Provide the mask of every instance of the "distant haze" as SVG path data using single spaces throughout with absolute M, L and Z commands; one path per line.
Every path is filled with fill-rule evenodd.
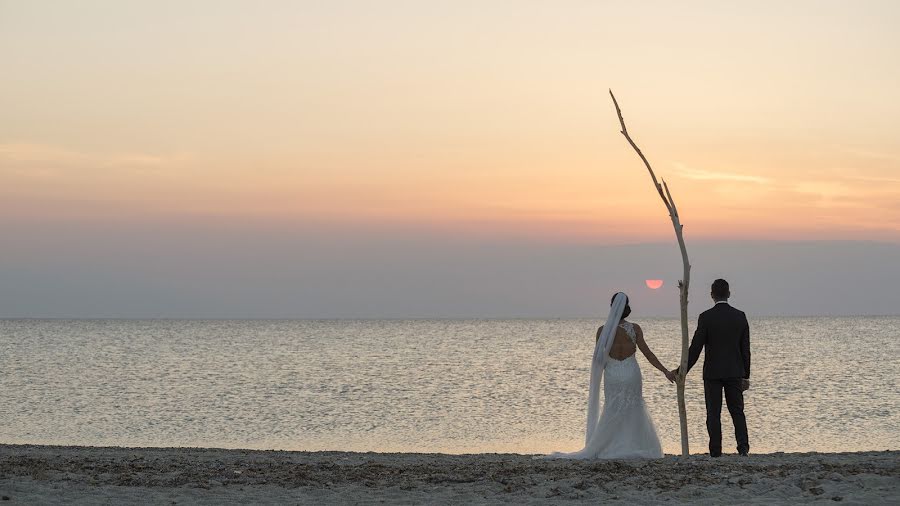
M 563 317 L 605 315 L 611 294 L 620 289 L 631 295 L 635 318 L 678 314 L 677 281 L 681 274 L 681 259 L 674 241 L 660 244 L 616 245 L 442 236 L 424 232 L 359 230 L 353 235 L 322 237 L 302 228 L 223 230 L 181 228 L 117 227 L 101 232 L 65 231 L 36 235 L 5 249 L 0 271 L 0 315 L 8 317 L 171 317 L 206 318 Z M 688 241 L 692 262 L 692 314 L 710 306 L 709 283 L 720 276 L 732 282 L 733 303 L 753 315 L 900 314 L 900 245 L 859 241 L 745 242 Z M 664 279 L 664 287 L 654 291 L 645 286 L 645 279 Z

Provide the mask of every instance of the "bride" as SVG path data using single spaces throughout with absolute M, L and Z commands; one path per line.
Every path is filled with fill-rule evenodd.
M 571 453 L 552 453 L 550 458 L 593 459 L 659 458 L 663 455 L 659 439 L 643 398 L 641 372 L 635 357 L 638 348 L 651 364 L 666 375 L 669 382 L 674 382 L 675 374 L 663 367 L 644 341 L 641 327 L 624 319 L 631 313 L 627 296 L 620 292 L 613 296 L 610 312 L 605 325 L 599 328 L 592 363 L 585 445 L 584 449 Z M 603 412 L 599 414 L 599 384 L 605 375 Z

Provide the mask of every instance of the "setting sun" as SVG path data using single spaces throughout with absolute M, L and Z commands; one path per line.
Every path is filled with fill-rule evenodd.
M 664 282 L 663 280 L 655 279 L 647 279 L 649 280 L 645 280 L 646 286 L 651 289 L 655 290 L 660 288 L 663 286 Z

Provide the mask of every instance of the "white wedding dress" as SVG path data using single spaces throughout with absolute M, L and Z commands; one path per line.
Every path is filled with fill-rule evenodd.
M 603 364 L 600 376 L 604 378 L 604 403 L 596 424 L 588 427 L 585 447 L 579 451 L 571 453 L 552 453 L 549 458 L 592 459 L 660 458 L 663 456 L 660 441 L 642 395 L 642 375 L 634 353 L 623 360 L 617 360 L 608 356 L 609 347 L 605 346 L 602 352 L 606 354 L 599 363 Z M 621 321 L 618 327 L 624 330 L 632 342 L 636 344 L 636 335 L 633 325 L 626 321 Z M 589 407 L 588 423 L 591 424 L 591 408 Z
M 642 377 L 635 353 L 621 361 L 607 356 L 604 374 L 604 402 L 601 414 L 595 430 L 595 435 L 583 451 L 588 454 L 584 458 L 614 459 L 635 458 L 659 458 L 663 456 L 660 441 L 642 395 Z M 632 342 L 636 345 L 636 334 L 633 326 L 630 322 L 624 321 L 618 326 L 625 331 Z

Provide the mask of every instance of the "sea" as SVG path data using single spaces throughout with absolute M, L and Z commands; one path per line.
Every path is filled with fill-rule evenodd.
M 315 451 L 487 453 L 502 452 L 534 454 L 580 449 L 583 442 L 590 359 L 599 320 L 583 319 L 251 320 L 70 320 L 0 319 L 0 443 L 140 447 L 208 447 Z M 900 449 L 900 317 L 770 317 L 751 319 L 752 385 L 744 397 L 752 452 L 834 452 Z M 680 432 L 675 388 L 639 354 L 644 395 L 666 453 L 680 453 Z M 651 348 L 664 364 L 674 369 L 680 357 L 680 328 L 678 319 L 637 319 Z M 686 394 L 691 453 L 708 451 L 700 364 L 689 375 Z M 733 431 L 727 409 L 723 409 L 723 448 L 734 452 Z

